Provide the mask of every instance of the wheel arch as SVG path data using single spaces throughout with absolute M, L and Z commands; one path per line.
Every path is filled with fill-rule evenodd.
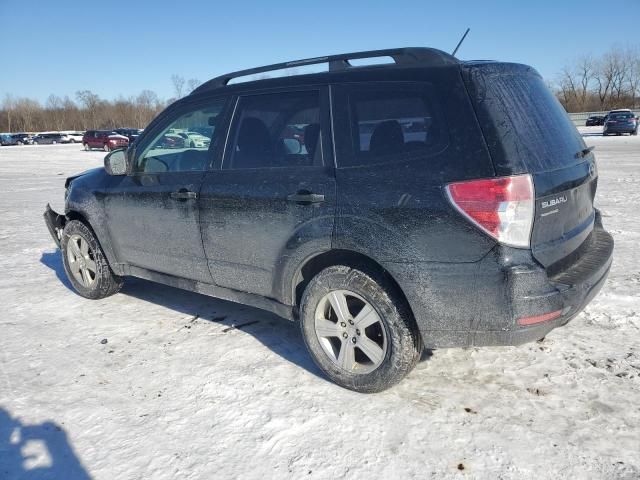
M 107 260 L 110 266 L 115 273 L 122 274 L 122 273 L 114 253 L 109 242 L 104 240 L 103 236 L 99 234 L 89 217 L 86 213 L 76 209 L 70 209 L 65 212 L 65 218 L 69 221 L 76 220 L 81 222 L 89 228 L 95 237 L 97 242 L 104 253 Z
M 316 255 L 305 260 L 303 264 L 299 266 L 292 280 L 291 298 L 296 314 L 296 316 L 304 291 L 311 280 L 314 277 L 322 270 L 331 266 L 339 265 L 343 265 L 361 270 L 366 273 L 382 276 L 389 284 L 404 303 L 414 322 L 415 318 L 411 305 L 400 285 L 389 271 L 382 266 L 379 262 L 368 256 L 357 251 L 340 249 L 334 249 Z

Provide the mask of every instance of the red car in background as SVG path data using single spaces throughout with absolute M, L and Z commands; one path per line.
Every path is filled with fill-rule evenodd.
M 125 136 L 116 133 L 110 130 L 87 130 L 84 135 L 82 141 L 85 150 L 90 150 L 94 148 L 99 148 L 105 151 L 109 151 L 120 148 L 127 148 L 130 140 Z

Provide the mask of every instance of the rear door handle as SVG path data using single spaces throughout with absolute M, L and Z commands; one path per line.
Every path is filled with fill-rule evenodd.
M 170 193 L 170 198 L 180 200 L 197 199 L 198 195 L 196 192 L 185 190 L 183 190 L 185 189 Z
M 325 201 L 325 196 L 322 194 L 317 194 L 305 191 L 299 191 L 298 193 L 287 195 L 287 200 L 290 202 L 294 202 L 300 204 L 306 205 L 310 204 L 321 203 Z

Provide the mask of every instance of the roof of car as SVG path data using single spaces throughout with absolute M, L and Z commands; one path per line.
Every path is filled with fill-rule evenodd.
M 328 64 L 328 72 L 338 72 L 360 71 L 364 69 L 393 68 L 412 66 L 439 66 L 460 64 L 459 60 L 447 53 L 437 49 L 420 47 L 411 47 L 380 50 L 366 51 L 324 56 L 285 62 L 228 73 L 212 79 L 204 83 L 194 90 L 191 94 L 196 94 L 227 86 L 231 80 L 238 78 L 274 71 L 319 64 Z M 392 58 L 393 63 L 388 63 L 360 66 L 352 64 L 352 60 L 381 58 Z M 268 79 L 260 79 L 250 83 L 263 82 Z M 322 75 L 328 73 L 322 72 L 314 75 Z

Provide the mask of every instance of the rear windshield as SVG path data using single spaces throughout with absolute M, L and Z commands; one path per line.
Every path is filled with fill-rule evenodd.
M 546 86 L 543 80 L 535 70 L 525 65 L 497 63 L 487 63 L 468 68 L 465 77 L 483 131 L 497 169 L 501 174 L 505 169 L 510 173 L 537 172 L 554 170 L 571 166 L 582 161 L 577 153 L 585 148 L 584 141 L 562 106 Z
M 633 119 L 634 117 L 635 116 L 631 113 L 615 113 L 617 114 L 612 114 L 608 117 L 611 119 L 616 120 L 629 119 Z

